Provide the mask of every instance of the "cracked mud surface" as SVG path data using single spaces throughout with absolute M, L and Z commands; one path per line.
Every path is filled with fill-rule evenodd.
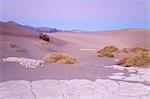
M 96 78 L 98 79 L 92 80 L 84 78 L 79 78 L 77 79 L 73 78 L 69 80 L 64 80 L 58 79 L 56 80 L 48 78 L 49 79 L 33 80 L 11 80 L 4 81 L 0 83 L 0 99 L 149 99 L 150 97 L 150 69 L 148 68 L 127 67 L 123 67 L 118 65 L 112 65 L 108 66 L 103 66 L 103 71 L 104 70 L 109 69 L 114 70 L 112 73 L 108 72 L 111 74 L 104 75 L 105 72 L 100 72 L 101 75 L 105 76 L 105 78 L 99 77 Z M 92 77 L 95 76 L 89 73 L 91 72 L 85 72 L 85 76 L 94 78 Z M 100 69 L 100 64 L 95 64 L 96 67 Z M 92 69 L 88 67 L 88 69 L 86 69 L 91 71 L 91 70 Z M 53 73 L 52 72 L 48 72 L 49 75 Z M 52 65 L 51 67 L 48 69 L 52 69 Z M 75 67 L 72 72 L 75 71 Z M 86 70 L 85 66 L 83 70 Z M 97 69 L 93 70 L 92 71 L 94 71 L 98 70 Z M 67 72 L 68 70 L 69 66 L 68 68 L 67 66 Z M 97 71 L 102 71 L 102 69 L 100 70 Z M 66 78 L 69 76 L 65 76 Z M 74 73 L 77 74 L 78 72 Z M 60 65 L 59 68 L 61 68 Z
M 0 99 L 111 99 L 149 99 L 150 97 L 150 86 L 145 85 L 140 83 L 136 83 L 119 81 L 107 80 L 98 79 L 94 81 L 86 80 L 82 79 L 64 80 L 52 80 L 46 79 L 48 80 L 39 80 L 31 82 L 27 81 L 20 80 L 8 81 L 4 82 L 0 84 Z

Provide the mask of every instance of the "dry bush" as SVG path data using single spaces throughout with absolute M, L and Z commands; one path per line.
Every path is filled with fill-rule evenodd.
M 131 48 L 122 48 L 124 49 L 120 49 L 116 52 L 121 53 L 119 52 L 125 53 L 126 53 L 126 54 L 130 52 Z
M 44 61 L 47 62 L 57 62 L 65 64 L 75 64 L 77 61 L 78 60 L 74 57 L 68 54 L 60 53 L 50 53 L 44 57 Z
M 15 48 L 15 51 L 18 52 L 22 53 L 24 50 L 20 48 Z
M 98 52 L 97 50 L 97 56 L 102 57 L 106 56 L 107 57 L 113 57 L 114 55 L 112 54 L 118 50 L 118 48 L 112 45 L 109 46 L 107 46 L 102 49 L 101 48 Z
M 50 41 L 48 40 L 50 40 L 48 35 L 45 33 L 40 33 L 39 36 L 40 39 L 45 41 L 48 42 Z
M 126 61 L 128 58 L 129 57 L 125 56 L 124 57 L 120 59 L 117 63 L 117 65 L 121 65 L 126 63 Z
M 138 53 L 142 51 L 148 51 L 148 48 L 136 47 L 134 48 L 133 49 L 132 47 L 131 52 L 136 53 Z
M 132 56 L 127 56 L 129 57 L 126 56 L 121 59 L 119 59 L 121 60 L 116 63 L 120 65 L 121 64 L 125 64 L 127 66 L 142 66 L 149 65 L 150 63 L 150 50 L 145 50 L 147 51 L 141 51 L 138 53 Z
M 9 49 L 12 49 L 16 51 L 16 52 L 20 52 L 20 53 L 24 52 L 24 49 L 23 49 L 19 46 L 15 44 L 8 42 L 6 42 L 2 45 L 5 47 Z
M 127 53 L 131 52 L 136 54 L 137 53 L 143 51 L 148 51 L 149 49 L 148 48 L 136 47 L 134 48 L 127 48 L 119 49 L 118 52 Z
M 9 42 L 5 42 L 3 45 L 4 47 L 9 48 L 16 48 L 18 46 Z
M 105 51 L 103 51 L 97 54 L 98 57 L 106 57 L 104 56 L 109 57 L 114 57 L 113 53 L 111 52 Z

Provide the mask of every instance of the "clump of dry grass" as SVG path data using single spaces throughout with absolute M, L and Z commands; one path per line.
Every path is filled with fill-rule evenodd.
M 139 47 L 136 47 L 132 48 L 126 48 L 120 49 L 116 52 L 120 53 L 120 52 L 128 54 L 129 53 L 133 53 L 134 54 L 138 53 L 142 51 L 148 51 L 150 49 L 146 48 Z
M 119 49 L 118 48 L 112 45 L 108 46 L 107 46 L 103 48 L 98 51 L 97 52 L 97 56 L 102 57 L 106 56 L 107 57 L 113 57 L 114 55 L 113 56 L 114 52 L 115 52 Z
M 143 52 L 144 51 L 148 51 L 148 48 L 136 47 L 134 48 L 133 49 L 132 47 L 131 52 L 136 53 Z
M 17 46 L 16 45 L 9 42 L 5 42 L 3 45 L 4 47 L 9 48 L 16 48 Z
M 117 62 L 118 65 L 125 64 L 125 66 L 145 66 L 150 64 L 150 50 L 145 50 L 141 51 L 141 49 L 139 52 L 132 56 L 125 56 Z
M 126 63 L 126 61 L 128 58 L 129 57 L 125 56 L 124 57 L 120 59 L 117 63 L 117 65 L 121 65 Z
M 122 48 L 124 49 L 120 49 L 116 52 L 120 53 L 120 52 L 128 54 L 130 52 L 131 48 Z
M 57 62 L 65 64 L 75 64 L 77 61 L 78 60 L 74 57 L 68 54 L 60 53 L 49 53 L 49 54 L 45 56 L 43 60 L 46 62 Z
M 21 52 L 20 53 L 24 52 L 24 50 L 20 48 L 15 48 L 16 53 L 17 52 Z
M 112 45 L 108 46 L 107 46 L 102 49 L 100 49 L 97 53 L 99 57 L 105 57 L 103 56 L 109 57 L 113 57 L 115 52 L 121 53 L 125 53 L 125 56 L 118 61 L 117 64 L 120 65 L 124 64 L 126 66 L 139 66 L 137 67 L 141 66 L 145 66 L 150 64 L 150 48 L 134 47 L 136 48 L 127 48 L 119 49 L 116 47 Z
M 50 40 L 48 35 L 45 33 L 40 33 L 39 38 L 44 41 L 49 42 L 49 40 Z
M 15 44 L 9 42 L 5 42 L 3 45 L 5 48 L 12 49 L 16 51 L 16 52 L 20 52 L 20 53 L 24 52 L 24 49 L 23 49 L 19 46 Z

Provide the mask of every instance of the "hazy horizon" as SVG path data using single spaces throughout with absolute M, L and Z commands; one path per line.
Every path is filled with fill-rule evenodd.
M 150 1 L 148 0 L 31 0 L 33 1 L 27 0 L 0 0 L 1 6 L 1 10 L 0 12 L 1 16 L 0 21 L 13 21 L 23 25 L 28 25 L 36 27 L 44 27 L 55 28 L 63 30 L 77 30 L 96 31 L 100 31 L 113 30 L 129 28 L 146 28 L 146 29 L 150 28 L 150 16 L 149 11 Z

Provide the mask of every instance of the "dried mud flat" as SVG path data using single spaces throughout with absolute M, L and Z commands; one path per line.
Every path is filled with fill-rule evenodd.
M 22 80 L 10 81 L 0 83 L 0 98 L 3 99 L 111 99 L 149 99 L 150 97 L 150 86 L 147 86 L 140 83 L 134 83 L 119 81 L 108 80 L 97 79 L 96 81 L 92 81 L 83 79 L 74 79 L 72 80 L 40 80 L 31 82 Z
M 89 34 L 65 32 L 47 34 L 50 38 L 50 42 L 46 43 L 39 40 L 37 36 L 38 33 L 34 33 L 33 31 L 26 30 L 21 27 L 13 26 L 10 30 L 8 25 L 8 28 L 6 23 L 4 27 L 7 27 L 7 34 L 3 33 L 0 34 L 1 38 L 0 43 L 1 52 L 0 73 L 1 74 L 0 79 L 0 99 L 111 99 L 150 99 L 150 67 L 125 67 L 116 65 L 116 61 L 120 58 L 120 54 L 116 54 L 113 58 L 101 57 L 97 57 L 96 52 L 101 48 L 107 45 L 114 45 L 120 48 L 143 47 L 150 47 L 149 41 L 150 34 L 149 36 L 150 31 L 142 29 L 129 29 L 113 31 L 107 33 L 93 34 Z M 67 53 L 77 58 L 78 62 L 75 64 L 47 63 L 44 63 L 42 59 L 44 56 L 52 52 L 58 52 Z M 25 33 L 27 32 L 31 34 L 22 35 L 21 33 Z M 32 33 L 36 34 L 32 37 Z

